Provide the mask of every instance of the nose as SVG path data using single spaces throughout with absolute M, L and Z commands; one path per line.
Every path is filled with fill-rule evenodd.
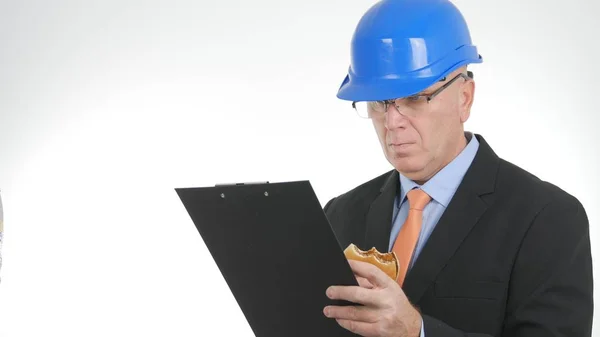
M 408 108 L 402 107 L 401 105 L 399 109 L 395 104 L 388 104 L 387 109 L 385 116 L 385 125 L 387 129 L 404 128 L 409 122 L 406 116 L 406 112 L 400 111 Z

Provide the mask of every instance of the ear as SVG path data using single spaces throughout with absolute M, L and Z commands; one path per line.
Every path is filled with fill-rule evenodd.
M 459 106 L 461 123 L 465 123 L 469 118 L 471 109 L 474 99 L 475 88 L 475 84 L 474 80 L 470 79 L 462 84 L 459 94 Z

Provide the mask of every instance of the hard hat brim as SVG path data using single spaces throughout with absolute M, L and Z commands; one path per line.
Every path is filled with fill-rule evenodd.
M 366 81 L 362 81 L 358 78 L 354 78 L 351 82 L 349 76 L 347 76 L 337 95 L 339 99 L 351 101 L 374 101 L 383 100 L 406 97 L 419 93 L 438 81 L 440 79 L 426 78 L 400 78 L 382 79 Z
M 454 64 L 448 64 L 445 62 L 439 62 L 417 71 L 399 75 L 374 78 L 370 77 L 365 78 L 354 75 L 351 68 L 339 89 L 337 95 L 339 99 L 350 101 L 374 101 L 401 98 L 417 94 L 423 91 L 433 85 L 452 72 L 464 65 L 472 63 L 481 63 L 482 59 L 474 46 L 463 46 L 452 53 L 454 57 L 448 59 L 455 59 L 461 60 Z

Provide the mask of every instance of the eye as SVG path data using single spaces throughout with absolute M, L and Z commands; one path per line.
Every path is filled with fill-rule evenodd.
M 418 95 L 414 95 L 406 97 L 407 101 L 416 102 L 420 100 L 422 96 Z

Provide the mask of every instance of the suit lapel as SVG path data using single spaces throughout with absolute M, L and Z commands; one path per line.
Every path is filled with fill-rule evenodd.
M 480 143 L 478 152 L 471 166 L 465 175 L 455 194 L 431 235 L 416 262 L 408 273 L 403 287 L 407 296 L 412 303 L 416 303 L 420 300 L 424 293 L 455 252 L 489 206 L 480 197 L 493 192 L 499 159 L 481 136 L 475 135 Z
M 390 236 L 392 225 L 393 207 L 393 203 L 399 187 L 399 173 L 394 169 L 387 178 L 378 195 L 370 205 L 366 215 L 365 246 L 361 249 L 369 249 L 373 247 L 377 248 L 380 252 L 387 252 L 388 250 Z

